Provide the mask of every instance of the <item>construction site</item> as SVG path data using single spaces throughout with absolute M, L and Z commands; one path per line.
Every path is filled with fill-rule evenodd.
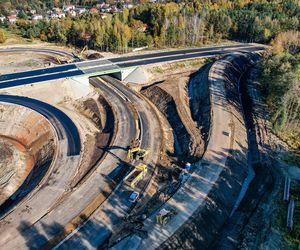
M 262 49 L 249 49 L 247 44 L 236 44 L 234 48 L 211 49 L 215 54 L 209 56 L 201 55 L 191 59 L 168 59 L 174 51 L 161 51 L 166 55 L 144 54 L 138 53 L 124 57 L 111 55 L 89 55 L 85 49 L 75 55 L 57 55 L 52 52 L 7 52 L 0 58 L 0 79 L 6 87 L 0 89 L 0 249 L 281 249 L 285 247 L 281 232 L 276 227 L 278 200 L 282 199 L 283 177 L 281 166 L 275 156 L 287 147 L 271 134 L 257 78 L 257 67 Z M 46 76 L 30 76 L 28 72 L 43 71 L 54 66 L 49 76 L 54 76 L 58 67 L 68 67 L 78 62 L 77 68 L 89 76 L 67 76 L 57 79 L 28 81 Z M 99 74 L 83 68 L 81 61 L 89 59 L 96 59 L 93 69 L 105 63 L 115 69 L 104 60 L 112 62 L 127 60 L 126 71 Z M 137 61 L 139 65 L 127 74 L 128 69 Z M 141 61 L 148 56 L 149 65 Z M 13 73 L 22 72 L 15 80 Z M 161 62 L 153 58 L 164 58 Z

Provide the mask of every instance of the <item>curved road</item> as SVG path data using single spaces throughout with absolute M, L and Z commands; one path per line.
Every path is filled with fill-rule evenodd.
M 71 234 L 53 249 L 94 249 L 103 244 L 111 234 L 111 231 L 121 223 L 125 215 L 127 215 L 131 210 L 134 205 L 130 203 L 128 199 L 132 191 L 132 189 L 122 183 L 94 213 L 85 224 L 78 228 L 75 232 Z M 139 114 L 142 132 L 141 135 L 141 147 L 145 148 L 149 150 L 149 156 L 145 158 L 148 168 L 148 172 L 144 180 L 140 182 L 134 190 L 142 193 L 148 185 L 153 173 L 160 154 L 161 148 L 162 133 L 160 129 L 160 123 L 153 110 L 153 109 L 147 101 L 135 92 L 125 86 L 120 82 L 110 77 L 104 77 L 102 78 L 111 90 L 107 94 L 113 98 L 119 93 L 131 101 Z M 91 80 L 93 84 L 101 89 L 105 86 L 101 80 L 96 78 Z
M 0 222 L 0 244 L 5 249 L 18 249 L 27 247 L 40 248 L 61 231 L 65 225 L 78 215 L 103 191 L 107 185 L 112 185 L 115 175 L 123 169 L 127 148 L 131 141 L 136 135 L 136 126 L 135 119 L 126 101 L 130 100 L 139 114 L 142 129 L 142 147 L 150 149 L 150 156 L 146 159 L 149 169 L 147 179 L 151 178 L 151 174 L 154 170 L 156 162 L 160 154 L 161 133 L 159 131 L 159 122 L 152 109 L 150 104 L 134 92 L 115 80 L 104 78 L 106 83 L 99 79 L 91 79 L 92 84 L 97 87 L 112 105 L 118 122 L 117 133 L 112 146 L 101 163 L 82 185 L 71 192 L 58 203 L 55 202 L 64 194 L 69 182 L 76 171 L 79 160 L 80 147 L 73 136 L 73 132 L 78 133 L 77 129 L 72 126 L 72 121 L 66 116 L 59 114 L 59 120 L 56 116 L 56 111 L 51 110 L 52 105 L 37 103 L 28 98 L 17 96 L 18 101 L 26 105 L 32 105 L 33 110 L 40 109 L 46 113 L 46 117 L 53 123 L 58 125 L 56 129 L 60 143 L 58 158 L 46 184 L 29 197 L 26 201 L 16 208 Z M 103 243 L 111 233 L 112 229 L 118 224 L 131 208 L 128 199 L 131 189 L 121 183 L 110 195 L 106 201 L 96 210 L 88 220 L 60 243 L 56 248 L 69 249 L 78 249 L 95 248 Z M 196 49 L 184 50 L 171 53 L 167 52 L 145 55 L 140 59 L 133 56 L 126 59 L 111 59 L 119 62 L 120 66 L 132 66 L 215 55 L 226 53 L 226 46 L 216 50 L 210 49 L 208 51 Z M 51 74 L 46 70 L 36 70 L 37 76 L 31 73 L 26 72 L 7 75 L 2 75 L 0 79 L 0 86 L 8 86 L 17 82 L 21 84 L 42 81 L 49 78 L 55 79 L 75 74 L 84 74 L 71 63 L 61 70 L 61 67 L 50 68 Z M 144 181 L 138 186 L 138 190 L 144 190 L 148 182 Z M 3 95 L 3 98 L 14 103 L 14 97 Z M 151 235 L 159 242 L 159 237 L 154 230 Z M 21 78 L 16 80 L 17 74 L 23 74 Z M 222 145 L 227 144 L 228 138 L 225 138 Z M 221 144 L 217 138 L 215 144 Z M 214 164 L 223 165 L 223 161 Z M 64 148 L 68 148 L 66 152 L 62 152 Z M 91 66 L 90 61 L 85 64 Z M 251 50 L 257 50 L 254 46 Z M 231 48 L 227 51 L 235 50 Z
M 199 48 L 189 49 L 182 49 L 171 51 L 151 53 L 139 55 L 119 57 L 74 63 L 42 69 L 38 69 L 34 71 L 19 72 L 5 75 L 0 75 L 0 89 L 35 83 L 52 80 L 59 79 L 87 74 L 93 74 L 113 70 L 120 71 L 120 68 L 134 67 L 136 66 L 167 62 L 180 60 L 184 60 L 221 55 L 235 51 L 256 51 L 265 49 L 264 46 L 248 44 L 236 44 L 232 45 L 228 45 Z
M 45 245 L 48 241 L 61 232 L 63 226 L 67 224 L 74 218 L 83 213 L 84 209 L 100 195 L 107 190 L 107 187 L 115 185 L 113 179 L 117 171 L 124 167 L 124 160 L 127 154 L 127 148 L 132 140 L 136 135 L 136 124 L 132 113 L 125 100 L 119 95 L 113 91 L 107 86 L 103 84 L 100 89 L 102 93 L 112 106 L 116 116 L 117 126 L 115 138 L 107 154 L 100 164 L 96 167 L 94 171 L 82 184 L 63 199 L 48 213 L 44 212 L 44 216 L 31 223 L 25 222 L 31 225 L 22 231 L 16 230 L 10 233 L 15 237 L 11 237 L 7 240 L 3 240 L 6 233 L 1 231 L 0 225 L 0 245 L 5 246 L 4 249 L 23 249 L 27 247 L 35 246 L 35 248 L 40 248 Z M 24 224 L 24 219 L 19 218 L 19 224 L 15 223 L 15 228 L 20 228 L 20 225 Z M 64 168 L 61 172 L 67 171 Z
M 0 225 L 0 247 L 6 246 L 10 249 L 15 249 L 8 247 L 10 242 L 16 242 L 17 236 L 24 234 L 29 227 L 45 216 L 52 208 L 61 196 L 68 190 L 70 182 L 76 172 L 80 159 L 80 154 L 81 146 L 80 137 L 77 128 L 67 115 L 58 109 L 46 103 L 26 97 L 6 95 L 0 95 L 0 101 L 5 102 L 12 103 L 30 108 L 38 112 L 47 118 L 54 128 L 57 134 L 57 141 L 55 157 L 48 171 L 43 178 L 39 185 L 5 215 L 1 218 Z
M 68 116 L 60 110 L 49 104 L 38 100 L 21 96 L 5 95 L 0 95 L 0 102 L 6 102 L 11 103 L 23 106 L 28 108 L 34 110 L 44 116 L 52 124 L 56 131 L 59 140 L 67 139 L 67 143 L 68 149 L 67 154 L 68 156 L 79 155 L 81 148 L 80 136 L 76 126 Z

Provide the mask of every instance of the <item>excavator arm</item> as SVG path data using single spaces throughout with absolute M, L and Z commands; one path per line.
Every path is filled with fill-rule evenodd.
M 128 152 L 127 156 L 128 160 L 132 160 L 137 159 L 143 160 L 145 156 L 149 153 L 148 150 L 139 148 L 140 147 L 136 147 L 136 148 L 129 149 Z

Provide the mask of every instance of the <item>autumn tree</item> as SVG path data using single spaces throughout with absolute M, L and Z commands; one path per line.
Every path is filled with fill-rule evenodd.
M 2 29 L 0 29 L 0 43 L 4 43 L 6 40 L 6 35 L 4 30 Z

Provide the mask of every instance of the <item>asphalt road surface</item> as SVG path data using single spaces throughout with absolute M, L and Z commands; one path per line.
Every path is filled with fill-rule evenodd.
M 53 207 L 46 209 L 40 204 L 33 204 L 36 209 L 40 208 L 39 213 L 44 215 L 33 222 L 30 218 L 34 215 L 28 214 L 26 210 L 19 212 L 22 215 L 12 214 L 7 219 L 13 219 L 9 226 L 12 227 L 8 232 L 4 231 L 7 225 L 0 226 L 0 245 L 5 246 L 3 249 L 23 249 L 27 247 L 32 248 L 41 248 L 49 240 L 61 231 L 63 225 L 65 225 L 75 217 L 79 215 L 95 198 L 105 190 L 107 186 L 112 184 L 113 180 L 110 177 L 115 169 L 122 168 L 127 154 L 127 148 L 132 140 L 136 135 L 136 127 L 134 117 L 125 100 L 117 93 L 102 83 L 98 83 L 99 89 L 111 104 L 116 113 L 117 125 L 115 139 L 101 163 L 96 166 L 95 169 L 82 184 L 62 199 Z M 66 172 L 68 166 L 61 163 L 59 172 L 62 173 Z M 19 229 L 23 227 L 26 221 L 26 227 L 22 230 Z M 39 196 L 40 202 L 45 202 Z M 52 188 L 52 185 L 48 185 L 47 188 Z
M 173 61 L 220 55 L 235 51 L 255 51 L 264 49 L 265 47 L 256 45 L 246 44 L 238 44 L 236 45 L 228 45 L 205 48 L 188 49 L 171 51 L 154 53 L 132 56 L 119 57 L 108 59 L 102 59 L 91 61 L 82 62 L 52 67 L 30 71 L 8 74 L 4 75 L 0 75 L 0 89 L 5 88 L 34 83 L 76 76 L 85 74 L 84 68 L 87 68 L 89 74 L 102 71 L 117 67 L 123 67 L 123 68 L 157 63 Z

